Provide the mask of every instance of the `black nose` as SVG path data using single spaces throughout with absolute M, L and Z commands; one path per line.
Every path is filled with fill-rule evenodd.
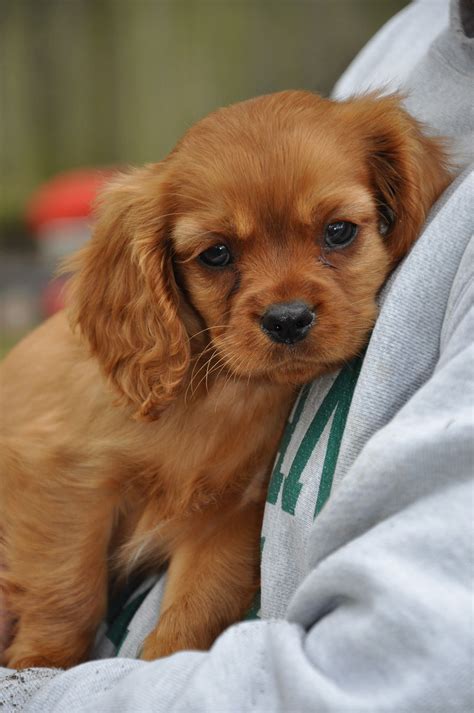
M 268 308 L 261 319 L 261 328 L 273 341 L 288 344 L 293 344 L 304 339 L 315 322 L 315 313 L 309 309 L 305 303 L 297 301 L 286 303 L 280 303 L 272 305 Z

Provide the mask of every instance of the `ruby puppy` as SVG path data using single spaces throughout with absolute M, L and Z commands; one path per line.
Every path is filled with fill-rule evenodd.
M 185 648 L 207 649 L 223 629 L 243 616 L 258 583 L 259 535 L 268 477 L 286 419 L 299 385 L 338 368 L 363 350 L 377 313 L 376 297 L 386 277 L 414 242 L 428 211 L 449 181 L 443 149 L 401 107 L 397 97 L 366 96 L 336 103 L 304 91 L 289 91 L 250 100 L 217 111 L 193 126 L 164 161 L 134 170 L 113 180 L 100 198 L 93 237 L 67 266 L 72 275 L 68 310 L 51 318 L 17 346 L 3 363 L 0 505 L 0 587 L 12 632 L 2 660 L 9 667 L 71 666 L 85 659 L 107 606 L 107 593 L 132 574 L 152 572 L 168 561 L 168 579 L 158 625 L 144 643 L 142 657 L 149 660 Z

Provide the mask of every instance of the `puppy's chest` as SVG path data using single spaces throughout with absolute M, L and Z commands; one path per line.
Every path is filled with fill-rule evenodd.
M 144 564 L 157 564 L 171 555 L 177 543 L 187 537 L 204 518 L 207 528 L 215 517 L 222 517 L 223 512 L 246 505 L 250 501 L 260 501 L 264 490 L 272 456 L 243 464 L 238 462 L 233 463 L 216 449 L 213 453 L 208 450 L 205 455 L 186 452 L 186 440 L 174 454 L 169 453 L 158 463 L 149 463 L 135 474 L 132 480 L 123 487 L 122 502 L 112 549 L 118 551 L 118 571 L 129 571 Z
M 264 503 L 267 482 L 287 413 L 292 401 L 288 393 L 282 392 L 273 400 L 253 394 L 254 398 L 227 400 L 228 408 L 219 411 L 211 402 L 183 413 L 178 407 L 165 414 L 148 432 L 149 438 L 136 453 L 135 467 L 123 484 L 120 512 L 112 549 L 118 548 L 118 571 L 128 571 L 142 565 L 151 566 L 169 557 L 179 541 L 223 518 L 227 512 L 253 504 L 259 505 Z
M 258 393 L 253 393 L 251 398 L 231 392 L 226 399 L 214 404 L 211 393 L 206 400 L 187 408 L 182 404 L 164 414 L 154 428 L 152 441 L 148 445 L 144 466 L 133 478 L 141 502 L 154 502 L 164 518 L 176 517 L 214 507 L 228 496 L 235 502 L 241 497 L 249 498 L 249 492 L 256 493 L 271 466 L 291 401 L 286 393 L 271 404 Z
M 235 448 L 224 439 L 216 439 L 211 437 L 208 442 L 190 441 L 185 438 L 172 449 L 157 453 L 156 460 L 149 462 L 135 480 L 135 489 L 139 500 L 146 505 L 153 502 L 161 520 L 185 517 L 215 507 L 224 500 L 231 498 L 236 502 L 240 499 L 254 481 L 262 482 L 262 472 L 274 456 L 269 450 L 266 455 L 246 449 Z

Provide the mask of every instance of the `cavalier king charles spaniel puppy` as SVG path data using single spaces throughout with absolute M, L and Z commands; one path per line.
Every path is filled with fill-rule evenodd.
M 401 108 L 399 97 L 368 95 L 336 103 L 305 91 L 285 91 L 220 109 L 193 126 L 164 161 L 129 171 L 112 180 L 100 197 L 92 239 L 66 266 L 71 274 L 68 309 L 46 322 L 14 348 L 2 365 L 2 409 L 0 505 L 0 587 L 3 598 L 3 627 L 12 629 L 0 658 L 9 667 L 71 666 L 87 659 L 98 625 L 106 613 L 108 592 L 133 575 L 153 572 L 168 563 L 167 583 L 158 624 L 143 644 L 142 657 L 149 660 L 183 649 L 206 649 L 224 628 L 240 619 L 250 604 L 259 580 L 259 536 L 268 479 L 283 428 L 299 386 L 336 369 L 363 350 L 377 315 L 377 295 L 386 278 L 414 242 L 431 206 L 450 181 L 444 148 Z

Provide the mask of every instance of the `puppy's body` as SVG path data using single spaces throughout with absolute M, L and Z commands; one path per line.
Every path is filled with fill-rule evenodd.
M 9 534 L 7 556 L 16 580 L 25 585 L 25 591 L 15 589 L 11 599 L 26 609 L 9 654 L 12 667 L 45 663 L 71 665 L 86 655 L 93 634 L 104 612 L 108 575 L 119 581 L 139 568 L 151 571 L 170 557 L 176 566 L 189 557 L 192 580 L 174 583 L 171 568 L 165 602 L 174 601 L 199 616 L 203 608 L 223 609 L 215 623 L 205 620 L 206 630 L 193 634 L 185 623 L 174 622 L 175 632 L 161 634 L 153 652 L 154 657 L 181 646 L 208 646 L 227 620 L 241 616 L 258 580 L 258 556 L 252 544 L 257 541 L 267 473 L 291 402 L 291 388 L 211 376 L 194 394 L 185 390 L 158 420 L 147 423 L 134 421 L 132 409 L 114 408 L 115 396 L 106 388 L 96 361 L 91 360 L 80 338 L 71 331 L 64 312 L 50 319 L 25 340 L 18 354 L 12 353 L 3 366 L 2 402 L 6 416 L 2 444 L 2 474 L 16 470 L 15 486 L 1 479 L 2 527 Z M 31 655 L 30 622 L 40 631 L 33 647 L 42 651 L 42 659 Z M 19 368 L 30 376 L 22 384 L 14 379 Z M 219 591 L 221 569 L 225 570 L 227 590 Z M 240 541 L 236 549 L 225 544 L 225 538 L 235 537 Z M 197 560 L 206 547 L 212 550 L 198 567 Z M 79 631 L 83 636 L 79 651 L 77 637 Z M 48 397 L 48 410 L 44 408 L 45 393 Z
M 139 569 L 150 570 L 169 560 L 168 581 L 159 625 L 145 643 L 144 658 L 153 658 L 183 648 L 207 648 L 224 627 L 239 618 L 248 606 L 258 580 L 258 544 L 267 477 L 297 385 L 336 368 L 361 350 L 376 316 L 376 294 L 387 275 L 413 242 L 429 208 L 449 180 L 439 145 L 422 134 L 418 125 L 400 109 L 395 99 L 365 98 L 337 105 L 305 92 L 289 92 L 249 101 L 217 112 L 193 127 L 165 161 L 119 178 L 105 194 L 92 242 L 72 261 L 71 328 L 65 314 L 57 315 L 20 344 L 2 366 L 3 425 L 1 446 L 0 519 L 3 530 L 3 589 L 16 632 L 3 658 L 9 666 L 70 665 L 84 659 L 106 606 L 107 587 Z

